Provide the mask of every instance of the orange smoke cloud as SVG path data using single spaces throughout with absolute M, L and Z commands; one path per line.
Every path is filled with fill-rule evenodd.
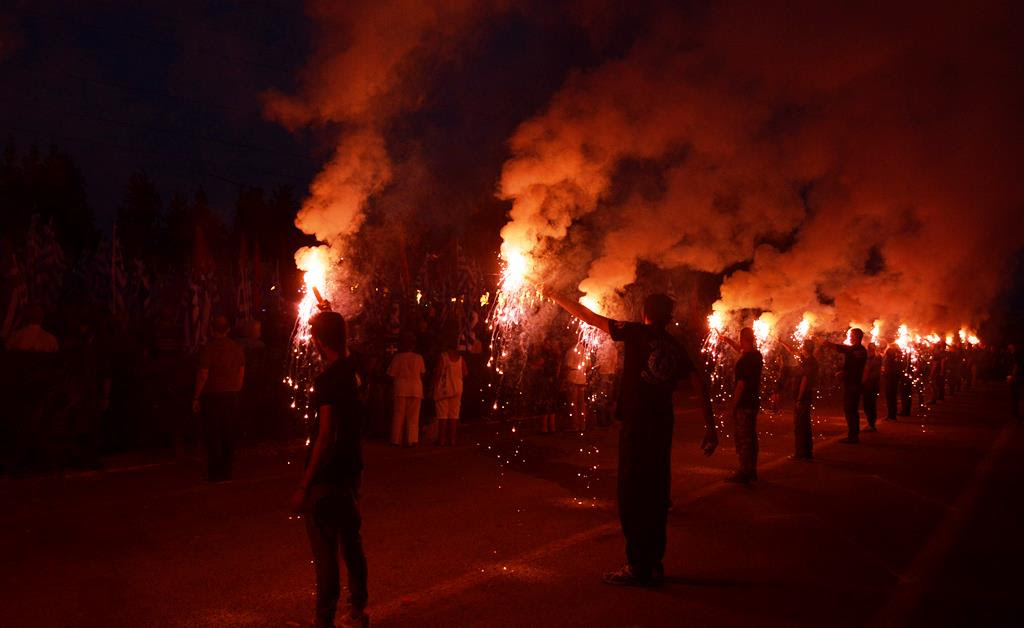
M 721 291 L 725 309 L 760 308 L 797 321 L 804 311 L 819 312 L 822 324 L 879 318 L 892 330 L 904 318 L 922 326 L 955 329 L 983 318 L 1012 254 L 1024 244 L 1018 225 L 1024 194 L 1014 155 L 1024 136 L 1019 108 L 1021 43 L 1010 26 L 1020 10 L 1010 3 L 994 3 L 977 12 L 932 6 L 926 13 L 904 6 L 880 12 L 861 7 L 807 1 L 775 8 L 756 2 L 717 2 L 697 18 L 663 11 L 626 55 L 571 78 L 539 116 L 522 124 L 510 142 L 512 154 L 502 173 L 500 195 L 513 201 L 504 244 L 542 255 L 563 245 L 576 228 L 598 233 L 593 259 L 580 289 L 604 297 L 635 281 L 639 262 L 718 273 L 745 262 L 749 267 L 725 276 Z
M 486 10 L 470 0 L 444 1 L 388 0 L 371 2 L 332 2 L 317 0 L 306 5 L 318 36 L 310 62 L 301 75 L 299 92 L 293 95 L 274 90 L 264 93 L 264 114 L 293 131 L 308 125 L 328 126 L 338 135 L 333 156 L 313 182 L 295 223 L 298 228 L 332 247 L 331 261 L 344 259 L 349 238 L 357 234 L 364 221 L 368 201 L 391 182 L 395 168 L 385 140 L 387 125 L 397 115 L 417 108 L 430 64 L 453 54 L 461 37 Z

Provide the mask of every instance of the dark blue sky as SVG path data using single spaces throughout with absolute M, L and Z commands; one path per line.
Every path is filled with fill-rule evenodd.
M 127 2 L 88 3 L 88 11 L 73 3 L 22 3 L 3 19 L 4 54 L 0 62 L 0 127 L 21 146 L 54 144 L 73 154 L 84 172 L 97 217 L 108 220 L 131 171 L 143 169 L 155 179 L 165 195 L 202 186 L 222 212 L 232 204 L 238 184 L 271 188 L 288 184 L 302 191 L 318 168 L 316 139 L 291 134 L 261 117 L 259 93 L 268 87 L 288 88 L 307 53 L 307 25 L 297 2 L 215 2 L 165 3 L 167 8 L 139 7 Z
M 132 3 L 21 2 L 0 14 L 0 128 L 21 147 L 55 145 L 73 154 L 84 173 L 91 202 L 101 223 L 108 224 L 130 173 L 142 169 L 156 181 L 166 199 L 173 191 L 190 192 L 201 185 L 218 211 L 228 217 L 239 185 L 264 187 L 292 186 L 300 196 L 331 152 L 332 134 L 314 128 L 294 134 L 262 117 L 260 95 L 267 88 L 292 91 L 312 49 L 312 29 L 300 2 L 264 0 L 238 2 Z M 439 67 L 424 105 L 395 123 L 391 140 L 414 142 L 425 154 L 446 194 L 456 193 L 492 205 L 494 184 L 506 155 L 504 142 L 519 122 L 536 112 L 562 83 L 569 68 L 586 66 L 598 57 L 584 34 L 560 18 L 530 20 L 505 17 L 500 23 L 486 25 L 475 50 L 455 67 Z M 603 54 L 617 46 L 612 37 Z

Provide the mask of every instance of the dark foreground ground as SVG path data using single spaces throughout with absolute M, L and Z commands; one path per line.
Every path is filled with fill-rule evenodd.
M 653 591 L 602 585 L 600 574 L 623 563 L 623 549 L 614 509 L 614 429 L 595 430 L 584 436 L 511 433 L 505 428 L 477 427 L 459 448 L 403 450 L 368 443 L 363 505 L 365 544 L 371 571 L 371 618 L 376 626 L 548 626 L 1017 625 L 1024 612 L 1024 497 L 1024 428 L 1008 421 L 1000 390 L 985 390 L 949 400 L 927 417 L 887 424 L 857 447 L 837 444 L 842 419 L 822 413 L 815 462 L 790 462 L 791 424 L 788 414 L 761 417 L 762 480 L 752 489 L 722 483 L 736 459 L 729 439 L 710 460 L 699 452 L 700 418 L 687 408 L 677 418 L 666 586 Z M 267 449 L 242 451 L 233 484 L 209 485 L 199 482 L 201 461 L 120 460 L 98 475 L 0 481 L 0 626 L 305 626 L 312 614 L 313 574 L 302 523 L 284 508 L 298 477 L 299 452 Z

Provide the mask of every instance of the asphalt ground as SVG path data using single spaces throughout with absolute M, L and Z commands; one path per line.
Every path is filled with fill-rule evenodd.
M 679 403 L 673 455 L 673 497 L 664 587 L 652 590 L 603 585 L 600 574 L 623 565 L 623 544 L 614 508 L 615 427 L 543 436 L 521 426 L 479 425 L 463 431 L 463 444 L 453 448 L 400 449 L 368 441 L 363 496 L 364 542 L 370 568 L 370 616 L 375 626 L 852 626 L 1019 625 L 1024 613 L 1021 567 L 1024 562 L 1024 427 L 1010 421 L 1000 388 L 988 388 L 950 398 L 925 416 L 885 423 L 855 446 L 837 444 L 846 426 L 834 409 L 819 410 L 814 462 L 792 461 L 792 421 L 789 412 L 760 416 L 760 480 L 750 488 L 723 483 L 737 461 L 728 437 L 710 459 L 699 450 L 702 422 L 690 399 Z M 299 478 L 300 449 L 263 447 L 240 451 L 232 484 L 202 483 L 202 460 L 151 455 L 113 461 L 100 473 L 0 481 L 0 626 L 305 626 L 313 615 L 313 572 L 302 520 L 286 511 L 288 499 Z

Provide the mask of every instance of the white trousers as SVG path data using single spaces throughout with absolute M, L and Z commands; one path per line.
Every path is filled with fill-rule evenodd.
M 406 443 L 411 445 L 418 443 L 419 429 L 419 420 L 421 397 L 394 396 L 391 436 L 391 444 L 401 445 L 404 430 Z

